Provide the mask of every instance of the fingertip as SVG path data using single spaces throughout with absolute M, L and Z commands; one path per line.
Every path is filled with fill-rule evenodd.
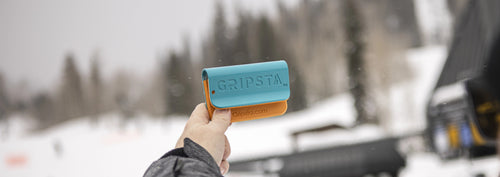
M 215 110 L 213 114 L 212 121 L 209 123 L 213 124 L 221 129 L 225 131 L 229 126 L 231 122 L 231 113 L 230 109 L 225 109 L 221 110 Z
M 229 165 L 228 161 L 224 160 L 223 160 L 220 165 L 220 170 L 222 175 L 226 174 L 228 172 L 229 168 L 230 165 Z
M 205 103 L 200 103 L 194 108 L 197 109 L 202 108 L 206 108 L 206 107 Z
M 191 114 L 190 119 L 188 120 L 188 124 L 190 122 L 194 123 L 197 122 L 203 123 L 205 124 L 209 122 L 209 117 L 207 109 L 205 105 L 205 103 L 201 103 L 197 105 Z
M 231 110 L 229 109 L 223 109 L 219 110 L 215 110 L 213 116 L 214 118 L 222 120 L 225 122 L 227 122 L 228 126 L 230 125 L 231 121 Z
M 205 103 L 200 103 L 197 105 L 196 106 L 193 111 L 192 114 L 195 113 L 202 113 L 206 112 L 208 113 L 207 109 L 205 105 Z
M 214 112 L 214 114 L 225 114 L 230 113 L 230 109 L 216 109 Z

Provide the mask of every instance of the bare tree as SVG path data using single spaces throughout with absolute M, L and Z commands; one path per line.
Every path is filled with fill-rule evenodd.
M 134 101 L 132 97 L 132 88 L 133 84 L 131 76 L 127 73 L 123 71 L 119 71 L 115 76 L 113 82 L 114 92 L 113 90 L 113 95 L 116 108 L 125 119 L 124 123 L 134 116 Z
M 365 44 L 362 38 L 363 32 L 363 24 L 357 2 L 352 0 L 343 0 L 343 11 L 345 19 L 344 22 L 344 28 L 346 39 L 346 44 L 345 53 L 348 65 L 349 81 L 350 92 L 354 99 L 354 105 L 357 112 L 357 116 L 356 120 L 358 124 L 367 123 L 378 123 L 378 118 L 375 112 L 368 110 L 375 108 L 367 93 L 367 87 L 366 72 L 363 55 L 364 55 Z

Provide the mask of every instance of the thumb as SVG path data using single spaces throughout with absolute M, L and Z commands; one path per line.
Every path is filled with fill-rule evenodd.
M 231 123 L 231 112 L 229 109 L 225 109 L 223 110 L 215 110 L 213 114 L 212 120 L 209 124 L 215 128 L 216 129 L 222 132 L 225 132 L 230 125 Z

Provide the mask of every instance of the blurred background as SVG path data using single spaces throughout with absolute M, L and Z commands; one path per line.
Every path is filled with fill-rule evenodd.
M 452 85 L 477 76 L 490 61 L 488 57 L 498 30 L 495 9 L 500 3 L 493 1 L 445 0 L 241 0 L 127 1 L 105 0 L 69 1 L 0 0 L 0 176 L 141 176 L 152 162 L 173 148 L 191 111 L 199 103 L 204 102 L 201 75 L 202 68 L 278 60 L 286 60 L 290 70 L 291 94 L 288 111 L 284 116 L 234 123 L 226 133 L 232 146 L 231 167 L 228 176 L 487 176 L 498 176 L 500 164 L 496 156 L 496 145 L 482 143 L 476 139 L 467 145 L 457 139 L 474 136 L 470 129 L 467 135 L 455 136 L 454 131 L 439 131 L 453 123 L 468 121 L 462 114 L 444 118 L 428 111 L 446 109 L 447 101 L 433 101 L 441 86 Z

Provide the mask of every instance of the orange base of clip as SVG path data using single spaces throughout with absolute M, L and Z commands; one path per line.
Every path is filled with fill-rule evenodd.
M 238 107 L 224 108 L 225 109 L 231 109 L 231 122 L 237 122 L 257 119 L 282 115 L 286 112 L 287 108 L 287 99 L 282 101 L 272 102 L 263 104 L 243 106 Z M 207 80 L 203 81 L 206 103 L 210 118 L 211 120 L 214 110 L 219 109 L 223 109 L 213 106 L 210 100 L 210 94 Z

